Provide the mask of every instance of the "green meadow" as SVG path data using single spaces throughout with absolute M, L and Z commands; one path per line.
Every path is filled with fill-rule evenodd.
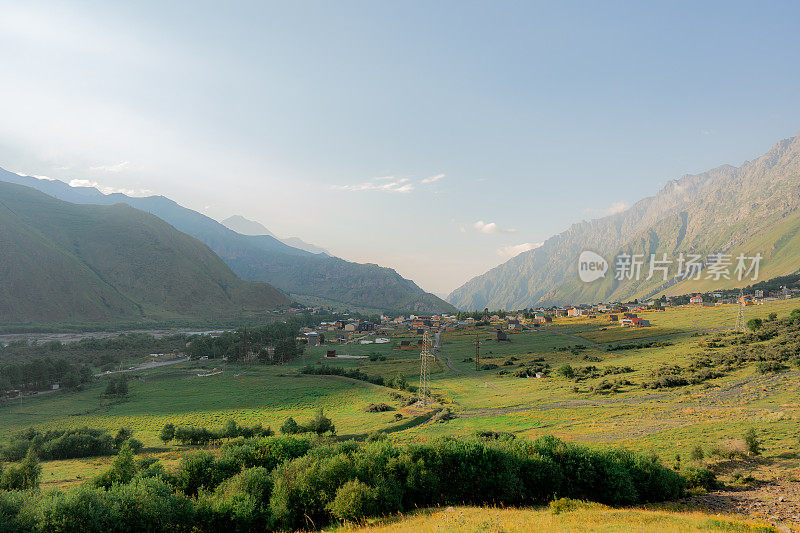
M 698 356 L 724 352 L 732 347 L 708 347 L 708 341 L 731 329 L 736 319 L 736 305 L 703 308 L 684 307 L 640 314 L 652 322 L 651 328 L 623 328 L 605 318 L 557 319 L 553 324 L 509 336 L 510 342 L 497 342 L 492 327 L 443 332 L 441 348 L 431 369 L 432 392 L 437 400 L 432 406 L 406 405 L 414 394 L 340 376 L 301 374 L 303 366 L 357 369 L 368 375 L 389 378 L 402 376 L 413 386 L 419 381 L 419 349 L 399 349 L 402 340 L 418 341 L 418 335 L 398 331 L 387 344 L 345 344 L 307 347 L 301 359 L 281 366 L 227 364 L 221 361 L 197 361 L 132 373 L 127 397 L 121 400 L 103 400 L 104 377 L 81 392 L 51 392 L 0 406 L 0 440 L 8 440 L 13 434 L 31 426 L 41 429 L 87 426 L 111 430 L 127 427 L 145 444 L 144 452 L 173 464 L 188 446 L 162 445 L 157 436 L 164 423 L 218 428 L 229 418 L 243 425 L 263 424 L 276 431 L 286 419 L 307 420 L 320 408 L 334 421 L 339 437 L 362 439 L 377 431 L 387 432 L 389 440 L 424 441 L 443 436 L 465 436 L 489 430 L 531 439 L 547 434 L 597 447 L 622 446 L 638 452 L 657 453 L 667 465 L 674 463 L 677 454 L 686 465 L 695 446 L 706 450 L 740 438 L 752 427 L 763 444 L 765 458 L 786 458 L 780 468 L 800 478 L 800 464 L 796 459 L 800 432 L 800 371 L 794 365 L 777 372 L 760 373 L 753 364 L 729 368 L 720 376 L 694 384 L 661 388 L 642 387 L 664 365 L 688 366 Z M 104 469 L 113 458 L 98 458 L 44 462 L 43 486 L 72 486 Z M 800 303 L 791 300 L 746 307 L 747 318 L 787 317 Z M 565 377 L 560 371 L 566 364 L 576 370 L 593 366 L 598 372 L 579 379 Z M 514 377 L 520 368 L 547 368 L 545 377 Z M 431 420 L 431 415 L 442 408 L 450 409 L 454 418 L 442 424 Z M 367 404 L 387 403 L 392 409 L 386 412 L 366 412 Z M 325 358 L 326 350 L 365 358 Z M 474 362 L 476 336 L 480 343 L 480 370 Z M 602 375 L 605 368 L 626 368 L 625 373 Z M 625 349 L 607 350 L 620 345 L 630 345 Z

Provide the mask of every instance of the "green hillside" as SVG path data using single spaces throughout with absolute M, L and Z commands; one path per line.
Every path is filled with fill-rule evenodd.
M 255 235 L 241 234 L 200 213 L 186 208 L 163 196 L 136 198 L 117 193 L 106 195 L 93 188 L 70 186 L 57 180 L 44 180 L 19 175 L 0 169 L 0 180 L 28 186 L 65 201 L 81 204 L 110 205 L 123 203 L 156 216 L 183 232 L 206 244 L 242 279 L 265 282 L 285 292 L 312 298 L 320 298 L 351 307 L 422 312 L 448 312 L 456 310 L 453 306 L 424 290 L 392 269 L 373 264 L 355 263 L 321 253 L 314 253 L 288 245 L 269 234 Z
M 102 206 L 76 205 L 61 201 L 26 187 L 0 182 L 0 320 L 7 323 L 81 321 L 167 317 L 189 317 L 238 312 L 246 309 L 261 310 L 287 304 L 289 300 L 273 287 L 264 283 L 243 282 L 206 246 L 154 216 L 124 205 Z

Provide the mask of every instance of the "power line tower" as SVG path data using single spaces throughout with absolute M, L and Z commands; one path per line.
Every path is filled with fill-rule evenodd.
M 739 304 L 735 328 L 734 327 L 735 331 L 743 332 L 745 329 L 744 313 L 745 309 L 745 303 L 744 299 L 743 290 L 741 290 L 740 293 Z
M 432 352 L 430 334 L 427 330 L 423 336 L 423 345 L 421 353 L 421 360 L 420 381 L 418 393 L 423 407 L 427 407 L 430 396 L 430 363 L 435 357 Z
M 477 332 L 476 335 L 475 339 L 473 343 L 475 347 L 475 370 L 477 371 L 479 366 L 480 358 L 480 344 L 479 335 Z

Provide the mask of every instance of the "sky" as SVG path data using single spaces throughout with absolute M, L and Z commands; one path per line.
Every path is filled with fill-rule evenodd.
M 278 236 L 297 236 L 346 259 L 392 267 L 427 290 L 441 295 L 581 220 L 605 216 L 657 192 L 669 179 L 759 157 L 775 143 L 800 131 L 800 2 L 464 2 L 460 1 L 266 2 L 0 2 L 0 168 L 138 195 L 161 194 L 219 220 L 236 213 L 260 222 Z

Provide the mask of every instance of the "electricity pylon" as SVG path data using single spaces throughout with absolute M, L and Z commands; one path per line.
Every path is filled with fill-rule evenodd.
M 430 335 L 428 331 L 426 331 L 423 336 L 423 345 L 421 353 L 421 359 L 420 382 L 418 393 L 423 407 L 427 407 L 430 395 L 430 363 L 435 357 L 432 352 Z
M 745 309 L 745 305 L 743 293 L 743 289 L 740 292 L 739 304 L 735 328 L 734 327 L 735 331 L 743 332 L 745 330 L 744 313 Z
M 473 341 L 473 343 L 475 347 L 475 366 L 476 372 L 479 368 L 480 356 L 480 342 L 478 333 L 476 333 L 475 341 Z

